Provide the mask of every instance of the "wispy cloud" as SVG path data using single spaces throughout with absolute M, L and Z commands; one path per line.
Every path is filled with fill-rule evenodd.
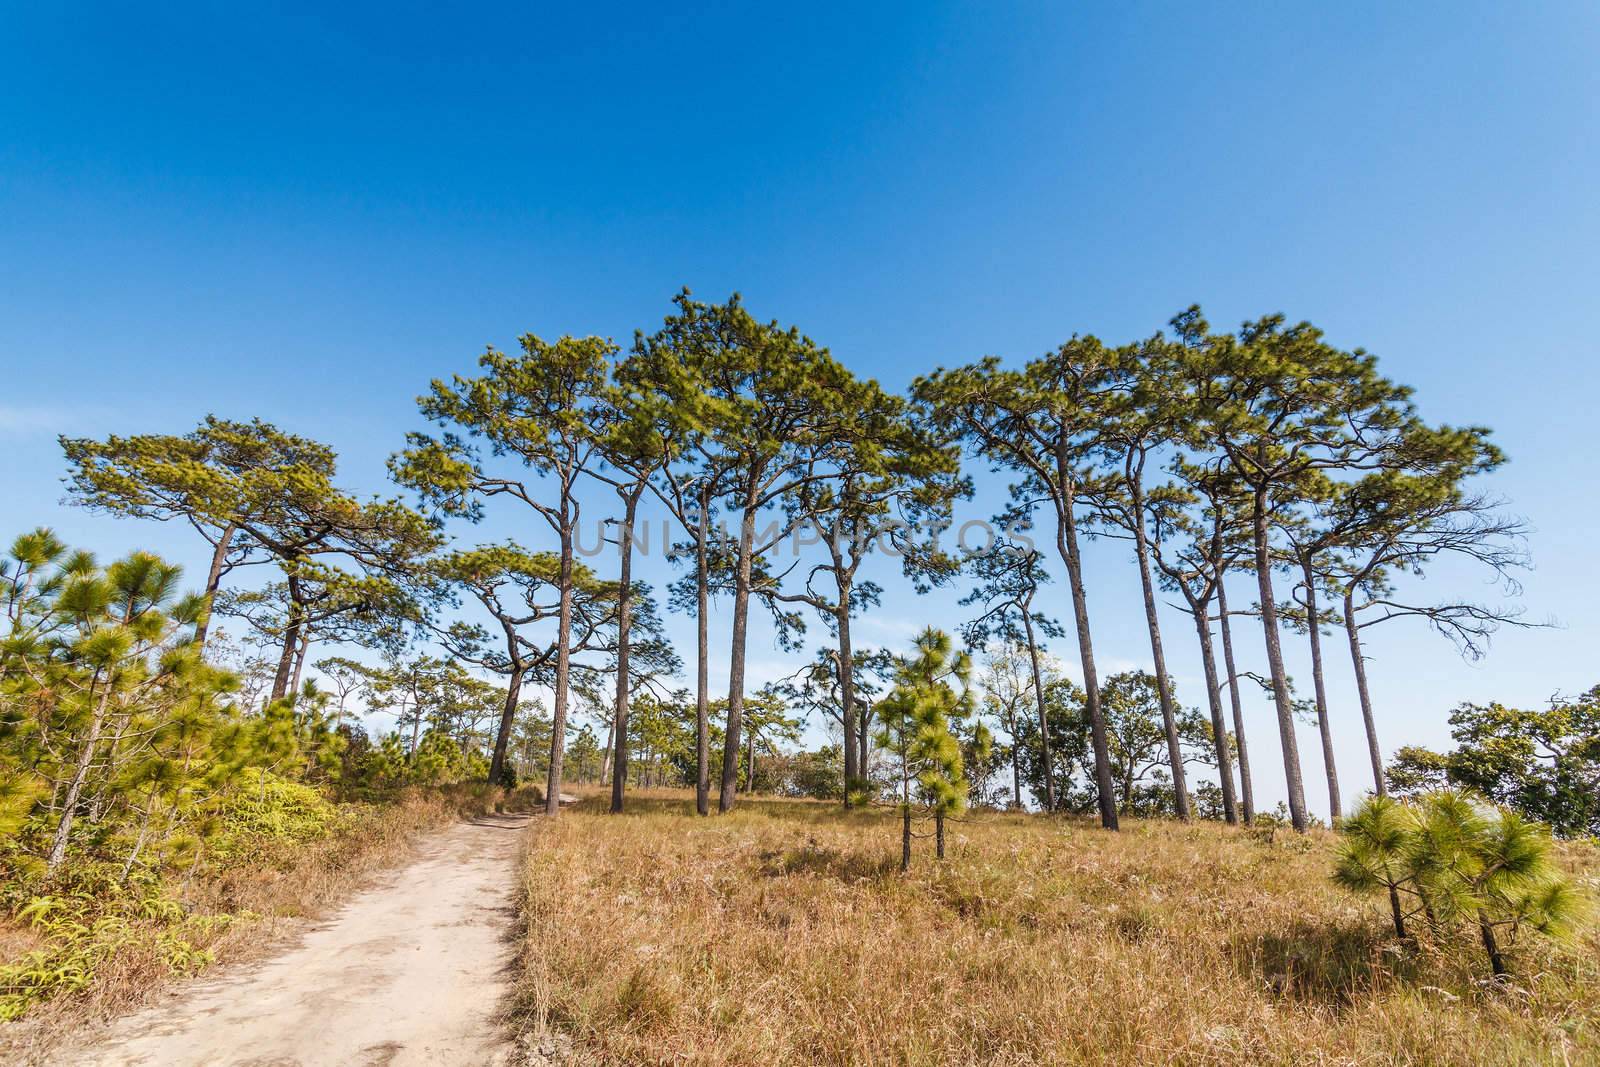
M 0 404 L 0 435 L 11 436 L 29 436 L 55 433 L 63 430 L 69 421 L 65 412 L 55 408 L 35 406 Z

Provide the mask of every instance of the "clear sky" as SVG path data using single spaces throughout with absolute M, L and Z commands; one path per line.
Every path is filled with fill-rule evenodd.
M 192 6 L 188 5 L 0 5 L 0 506 L 6 534 L 44 522 L 103 554 L 152 546 L 198 567 L 197 544 L 176 529 L 139 528 L 60 507 L 58 434 L 186 430 L 204 414 L 263 418 L 336 445 L 350 486 L 382 492 L 384 459 L 418 423 L 412 400 L 432 376 L 467 370 L 484 344 L 511 345 L 520 332 L 630 335 L 657 322 L 682 284 L 711 299 L 740 289 L 756 313 L 797 323 L 852 367 L 899 389 L 921 371 L 991 353 L 1021 361 L 1083 331 L 1121 342 L 1150 332 L 1194 301 L 1220 326 L 1275 310 L 1319 323 L 1336 343 L 1372 349 L 1433 419 L 1490 424 L 1513 461 L 1490 481 L 1534 527 L 1526 609 L 1562 628 L 1503 635 L 1485 663 L 1465 666 L 1441 638 L 1397 623 L 1373 633 L 1373 679 L 1385 745 L 1446 742 L 1445 712 L 1461 699 L 1533 703 L 1600 682 L 1592 608 L 1600 594 L 1589 538 L 1600 510 L 1591 441 L 1600 347 L 1592 320 L 1600 279 L 1600 7 L 1572 4 L 804 5 L 765 15 L 734 5 L 515 6 L 448 15 L 430 5 Z M 1114 666 L 1146 664 L 1135 574 L 1120 548 L 1097 547 L 1088 578 L 1101 652 Z M 899 644 L 921 623 L 959 623 L 954 594 L 922 599 L 895 583 L 865 640 Z M 1346 661 L 1334 658 L 1330 678 L 1347 797 L 1369 784 Z M 1260 795 L 1282 797 L 1275 732 L 1263 701 L 1251 697 L 1250 723 Z M 1182 697 L 1202 700 L 1183 618 L 1166 618 Z M 1300 735 L 1313 810 L 1326 809 L 1314 729 Z M 756 682 L 792 668 L 760 634 L 751 648 Z M 541 537 L 532 519 L 506 512 L 480 535 Z M 1436 595 L 1489 595 L 1468 576 L 1440 576 Z M 1249 635 L 1245 664 L 1260 667 L 1259 635 Z M 673 620 L 687 654 L 693 627 Z

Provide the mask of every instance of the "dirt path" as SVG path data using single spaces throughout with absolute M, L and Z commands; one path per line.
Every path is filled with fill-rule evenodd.
M 501 1033 L 493 1018 L 506 989 L 513 907 L 513 863 L 526 817 L 488 816 L 444 830 L 421 846 L 418 859 L 362 892 L 275 957 L 222 970 L 176 990 L 169 1001 L 117 1022 L 93 1047 L 72 1057 L 73 1064 L 113 1065 L 307 1067 L 330 1065 L 485 1065 L 501 1059 Z

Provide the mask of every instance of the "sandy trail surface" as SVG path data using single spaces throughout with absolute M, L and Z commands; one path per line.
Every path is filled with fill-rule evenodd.
M 501 1062 L 506 1052 L 496 1014 L 507 991 L 512 948 L 514 862 L 526 816 L 486 816 L 445 829 L 424 842 L 412 863 L 390 872 L 269 959 L 218 970 L 176 990 L 167 1001 L 118 1021 L 88 1049 L 71 1054 L 72 1064 L 117 1065 L 251 1065 L 255 1067 L 322 1067 L 328 1065 L 480 1065 Z

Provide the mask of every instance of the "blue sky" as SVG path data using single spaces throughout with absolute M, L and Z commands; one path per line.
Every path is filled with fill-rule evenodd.
M 104 554 L 149 545 L 197 565 L 196 545 L 175 529 L 141 528 L 61 508 L 56 434 L 186 430 L 205 413 L 265 418 L 336 445 L 353 488 L 382 491 L 384 459 L 417 424 L 413 399 L 431 377 L 467 369 L 484 344 L 510 345 L 519 332 L 630 334 L 657 322 L 680 285 L 714 298 L 738 288 L 759 314 L 797 323 L 857 370 L 900 388 L 921 371 L 990 353 L 1020 361 L 1083 331 L 1120 342 L 1149 332 L 1194 301 L 1219 325 L 1277 310 L 1321 324 L 1336 342 L 1377 352 L 1387 373 L 1414 385 L 1430 419 L 1490 424 L 1513 462 L 1489 484 L 1535 527 L 1526 609 L 1563 627 L 1502 636 L 1485 663 L 1466 666 L 1440 638 L 1399 624 L 1373 634 L 1373 676 L 1385 744 L 1445 742 L 1445 711 L 1464 698 L 1530 703 L 1597 683 L 1591 610 L 1600 590 L 1588 549 L 1598 480 L 1586 446 L 1599 346 L 1591 319 L 1600 269 L 1600 10 L 1588 4 L 1103 5 L 811 5 L 763 14 L 737 6 L 511 7 L 449 18 L 425 5 L 256 10 L 174 4 L 67 7 L 0 4 L 0 488 L 8 533 L 43 522 Z M 1098 547 L 1088 575 L 1102 655 L 1120 666 L 1146 663 L 1135 574 L 1118 549 Z M 958 623 L 955 593 L 923 600 L 895 585 L 865 639 L 897 643 L 922 622 Z M 1347 663 L 1335 661 L 1330 677 L 1347 796 L 1367 782 Z M 1282 796 L 1271 719 L 1251 698 L 1258 790 Z M 1200 699 L 1181 616 L 1167 621 L 1182 696 Z M 1313 730 L 1301 735 L 1313 809 L 1325 806 Z M 508 512 L 483 535 L 543 536 L 531 519 Z M 758 680 L 786 667 L 760 636 L 752 650 Z M 1471 576 L 1440 575 L 1438 596 L 1478 591 Z

